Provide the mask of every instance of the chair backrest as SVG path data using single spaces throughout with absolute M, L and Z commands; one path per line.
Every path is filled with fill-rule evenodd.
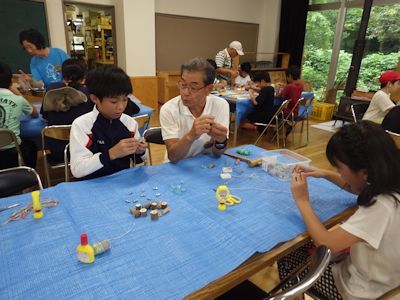
M 155 127 L 147 129 L 144 133 L 143 136 L 146 140 L 146 142 L 151 143 L 163 145 L 164 143 L 161 132 L 161 127 Z
M 0 128 L 0 148 L 10 144 L 12 143 L 14 144 L 18 154 L 18 162 L 19 166 L 23 166 L 24 164 L 23 156 L 22 155 L 18 142 L 18 140 L 14 132 L 8 129 L 4 128 Z
M 269 294 L 267 299 L 275 300 L 280 299 L 291 299 L 303 293 L 312 287 L 313 285 L 319 278 L 327 267 L 330 261 L 331 255 L 330 249 L 323 245 L 318 247 L 314 253 L 310 256 L 305 265 L 303 265 L 294 270 L 290 275 L 279 283 Z M 299 274 L 300 274 L 308 267 L 309 269 L 305 276 L 299 281 L 287 289 L 281 291 L 282 288 L 289 282 L 297 279 Z
M 298 101 L 298 105 L 304 107 L 304 111 L 300 106 L 299 111 L 298 117 L 299 117 L 303 118 L 307 116 L 311 113 L 310 109 L 312 106 L 312 102 L 313 104 L 314 97 L 311 97 L 307 98 L 300 98 Z
M 42 134 L 42 143 L 44 148 L 45 142 L 44 138 L 46 137 L 58 140 L 67 141 L 69 141 L 70 132 L 71 128 L 71 125 L 54 125 L 50 126 L 46 126 L 44 129 L 43 127 L 41 134 Z
M 269 121 L 268 124 L 254 123 L 257 125 L 261 125 L 265 126 L 265 128 L 261 133 L 254 143 L 255 146 L 267 130 L 270 125 L 271 127 L 273 122 L 277 122 L 277 118 L 281 115 L 283 115 L 283 111 L 288 105 L 290 101 L 290 99 L 283 101 L 278 109 L 273 116 Z
M 28 167 L 22 166 L 23 167 L 18 167 L 0 170 L 0 197 L 5 197 L 13 195 L 20 193 L 25 189 L 33 187 L 37 185 L 40 189 L 44 189 L 40 178 L 37 172 L 33 169 Z
M 150 117 L 151 119 L 150 115 L 146 114 L 144 115 L 133 117 L 134 119 L 138 124 L 139 128 L 141 128 L 145 126 L 147 126 L 144 128 L 148 129 L 146 128 L 148 127 L 150 122 Z
M 351 110 L 354 122 L 361 120 L 367 110 L 369 106 L 369 103 L 357 103 L 351 105 Z
M 392 132 L 393 131 L 386 130 L 386 131 L 391 137 L 394 141 L 398 149 L 399 148 L 400 150 L 400 134 Z

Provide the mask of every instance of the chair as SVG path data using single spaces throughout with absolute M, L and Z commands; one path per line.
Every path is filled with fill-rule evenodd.
M 357 103 L 351 105 L 351 110 L 354 122 L 360 121 L 363 117 L 369 106 L 369 103 Z
M 4 128 L 0 128 L 0 148 L 1 148 L 12 143 L 14 144 L 18 154 L 18 165 L 21 166 L 25 165 L 21 150 L 18 143 L 18 140 L 14 132 L 8 129 Z
M 400 150 L 400 134 L 387 130 L 386 131 L 391 137 L 394 141 L 398 149 L 399 148 Z
M 164 145 L 165 144 L 161 133 L 161 127 L 155 127 L 147 129 L 143 134 L 143 138 L 144 137 L 147 143 L 151 144 L 151 143 L 155 144 Z M 149 144 L 149 155 L 150 165 L 152 165 L 152 160 L 150 146 Z
M 284 117 L 283 112 L 283 111 L 288 105 L 290 100 L 284 100 L 276 112 L 267 124 L 261 123 L 255 123 L 255 125 L 261 126 L 265 126 L 264 130 L 261 133 L 254 143 L 254 145 L 256 145 L 264 134 L 269 128 L 276 128 L 276 135 L 274 135 L 274 137 L 276 136 L 278 148 L 279 146 L 279 131 L 281 123 Z M 275 124 L 272 123 L 276 122 L 275 123 Z
M 327 267 L 330 261 L 331 255 L 330 249 L 323 245 L 318 247 L 314 253 L 310 256 L 304 265 L 300 266 L 291 273 L 288 277 L 283 280 L 274 288 L 269 292 L 266 299 L 274 300 L 283 299 L 291 299 L 300 295 L 311 288 L 315 282 L 319 279 Z M 283 291 L 282 289 L 287 283 L 292 281 L 296 281 L 298 282 Z M 308 268 L 308 270 L 304 277 L 300 280 L 298 276 Z
M 148 129 L 150 124 L 151 116 L 147 114 L 143 114 L 145 115 L 142 115 L 134 117 L 133 118 L 138 124 L 139 132 L 140 130 L 141 134 L 147 129 Z
M 63 167 L 66 169 L 65 164 L 66 160 L 65 159 L 66 155 L 65 148 L 63 153 L 64 157 L 64 162 L 56 162 L 50 158 L 52 157 L 48 155 L 52 153 L 47 147 L 46 142 L 46 138 L 54 139 L 60 141 L 69 141 L 71 125 L 54 125 L 50 126 L 43 128 L 41 133 L 42 139 L 42 149 L 45 173 L 47 186 L 51 186 L 51 182 L 50 178 L 49 169 L 55 169 Z M 67 174 L 65 171 L 65 175 Z M 67 178 L 64 179 L 67 180 Z
M 17 194 L 23 192 L 23 190 L 37 186 L 38 186 L 41 191 L 43 187 L 40 177 L 37 172 L 33 169 L 29 167 L 23 166 L 18 167 L 0 170 L 0 197 L 6 197 Z
M 312 103 L 314 99 L 313 97 L 309 98 L 300 98 L 297 102 L 296 106 L 294 108 L 299 105 L 299 108 L 303 107 L 303 109 L 299 109 L 299 112 L 296 118 L 293 113 L 294 109 L 292 111 L 285 120 L 285 123 L 287 123 L 292 126 L 292 132 L 291 132 L 293 148 L 297 149 L 303 147 L 307 145 L 309 141 L 309 116 L 312 105 Z M 304 122 L 306 122 L 306 131 L 307 135 L 306 139 L 306 143 L 297 147 L 294 147 L 294 129 L 298 123 L 300 123 L 301 121 L 300 137 L 300 141 L 301 139 L 304 128 Z

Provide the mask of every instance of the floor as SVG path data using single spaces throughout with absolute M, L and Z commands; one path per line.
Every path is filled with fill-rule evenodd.
M 334 169 L 330 165 L 325 156 L 325 150 L 327 142 L 333 133 L 328 131 L 312 127 L 310 126 L 320 122 L 311 120 L 309 128 L 309 140 L 308 145 L 294 150 L 298 153 L 311 159 L 312 160 L 311 164 L 317 167 L 329 169 Z M 268 291 L 278 283 L 279 279 L 277 273 L 276 264 L 263 270 L 249 278 L 249 281 L 264 291 Z M 237 145 L 251 144 L 256 140 L 259 134 L 257 131 L 242 129 L 238 129 L 238 141 Z M 294 129 L 294 144 L 292 140 L 292 135 L 288 136 L 286 148 L 293 150 L 293 148 L 306 141 L 306 130 L 301 136 L 300 129 L 300 125 Z M 165 150 L 165 145 L 151 145 L 151 149 L 153 165 L 161 164 L 164 160 Z M 272 142 L 265 136 L 260 141 L 258 146 L 267 149 L 277 149 L 276 142 Z M 52 181 L 52 185 L 63 181 L 63 170 L 57 170 L 51 173 Z M 43 160 L 41 154 L 39 153 L 37 168 L 42 179 L 44 179 L 43 164 Z M 153 117 L 151 123 L 151 127 L 159 126 L 158 112 L 156 112 Z M 227 147 L 233 147 L 231 139 Z

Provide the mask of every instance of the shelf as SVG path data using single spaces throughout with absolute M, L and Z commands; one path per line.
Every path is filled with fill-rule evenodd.
M 95 63 L 100 64 L 114 64 L 114 60 L 104 60 L 106 61 L 99 60 L 95 60 Z

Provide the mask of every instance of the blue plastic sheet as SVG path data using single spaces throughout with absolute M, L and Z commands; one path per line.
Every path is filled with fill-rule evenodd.
M 235 164 L 235 160 L 225 155 L 218 159 L 210 156 L 200 156 L 174 164 L 167 164 L 151 167 L 136 167 L 106 177 L 80 182 L 65 183 L 43 190 L 41 198 L 54 197 L 60 201 L 59 205 L 50 209 L 44 209 L 44 218 L 37 220 L 30 215 L 25 219 L 0 226 L 0 299 L 22 299 L 55 298 L 60 299 L 85 298 L 180 299 L 233 270 L 256 252 L 266 252 L 278 243 L 290 239 L 307 230 L 291 196 L 289 184 L 270 176 L 260 168 L 248 168 L 246 163 Z M 321 179 L 310 179 L 311 202 L 319 218 L 324 221 L 356 203 L 354 196 Z M 81 233 L 87 233 L 90 243 L 120 236 L 133 227 L 133 231 L 122 238 L 111 241 L 112 249 L 96 258 L 95 263 L 88 265 L 80 263 L 76 258 L 75 250 Z M 152 222 L 149 216 L 145 218 L 133 218 L 129 211 L 136 201 L 142 202 L 168 200 L 171 212 Z M 241 197 L 242 202 L 223 211 L 217 209 L 215 190 L 221 184 L 227 185 L 233 194 Z M 17 203 L 24 205 L 31 201 L 30 194 L 1 199 L 2 205 Z M 219 175 L 223 167 L 233 167 L 232 179 L 222 180 Z M 0 213 L 0 223 L 4 222 L 18 208 Z M 210 164 L 216 164 L 213 168 L 201 167 Z M 182 187 L 177 191 L 174 187 L 178 186 Z

